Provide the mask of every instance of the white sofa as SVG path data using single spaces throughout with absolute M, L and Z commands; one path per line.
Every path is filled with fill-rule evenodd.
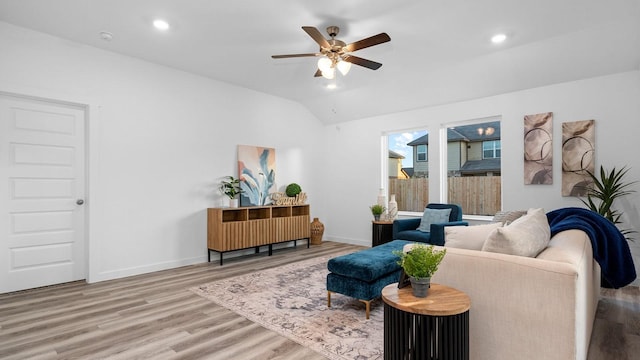
M 586 234 L 579 230 L 568 230 L 556 234 L 551 240 L 547 248 L 534 258 L 447 247 L 447 253 L 431 281 L 456 288 L 468 294 L 471 300 L 470 319 L 470 358 L 480 360 L 544 359 L 551 360 L 586 359 L 600 290 L 600 266 L 593 260 L 591 243 Z

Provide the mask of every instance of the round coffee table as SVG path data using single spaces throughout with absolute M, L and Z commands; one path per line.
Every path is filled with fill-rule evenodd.
M 423 299 L 413 296 L 411 287 L 398 288 L 398 284 L 394 283 L 385 287 L 382 291 L 382 298 L 384 302 L 384 359 L 469 360 L 469 320 L 470 298 L 463 292 L 453 288 L 438 284 L 432 283 L 427 296 Z

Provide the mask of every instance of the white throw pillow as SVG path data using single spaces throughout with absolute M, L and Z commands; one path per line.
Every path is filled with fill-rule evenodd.
M 482 251 L 487 251 L 521 256 L 534 257 L 546 248 L 550 240 L 550 229 L 547 218 L 543 209 L 540 208 L 536 209 L 529 209 L 527 214 L 517 219 L 510 224 L 506 226 L 495 229 L 490 234 L 482 247 Z
M 451 209 L 437 209 L 425 208 L 425 210 L 419 226 L 417 230 L 424 232 L 430 232 L 430 228 L 431 224 L 445 223 L 450 221 L 449 220 Z
M 527 210 L 517 210 L 513 211 L 500 211 L 495 214 L 492 220 L 494 222 L 500 222 L 504 225 L 506 225 L 527 214 Z
M 498 222 L 499 223 L 493 223 L 480 225 L 466 226 L 449 226 L 445 227 L 445 247 L 450 247 L 474 250 L 481 250 L 486 240 L 492 231 L 502 226 L 502 223 Z

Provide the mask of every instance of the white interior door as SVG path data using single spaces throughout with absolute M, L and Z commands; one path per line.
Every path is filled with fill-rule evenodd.
M 85 112 L 83 108 L 64 104 L 0 94 L 0 293 L 84 279 L 85 275 L 85 208 L 83 204 L 85 191 L 85 156 L 84 152 Z

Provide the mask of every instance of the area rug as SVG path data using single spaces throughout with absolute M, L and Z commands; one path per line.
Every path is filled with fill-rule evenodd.
M 328 273 L 326 263 L 333 255 L 294 263 L 270 269 L 206 284 L 189 289 L 197 294 L 233 311 L 246 318 L 316 351 L 331 359 L 347 359 L 370 360 L 383 358 L 383 306 L 380 300 L 372 301 L 370 319 L 366 321 L 364 304 L 356 300 L 340 294 L 333 294 L 331 308 L 327 307 L 326 277 Z

